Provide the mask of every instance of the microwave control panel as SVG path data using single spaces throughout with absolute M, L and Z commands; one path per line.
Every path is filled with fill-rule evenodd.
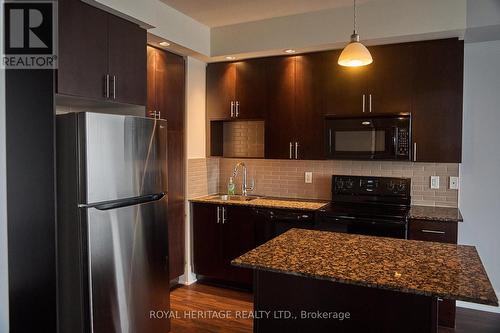
M 402 156 L 409 156 L 409 144 L 410 146 L 409 139 L 409 134 L 407 129 L 405 128 L 398 128 L 397 133 L 397 155 Z

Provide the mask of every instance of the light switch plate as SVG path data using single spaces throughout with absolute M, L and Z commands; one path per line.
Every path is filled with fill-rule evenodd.
M 431 189 L 439 189 L 440 185 L 439 186 L 440 179 L 439 181 L 439 176 L 431 176 Z
M 305 172 L 305 183 L 311 184 L 312 182 L 312 172 Z
M 459 177 L 451 176 L 449 178 L 449 188 L 451 189 L 458 190 L 459 188 Z

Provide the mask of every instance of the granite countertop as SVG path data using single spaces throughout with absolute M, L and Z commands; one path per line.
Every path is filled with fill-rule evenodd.
M 463 219 L 459 209 L 457 208 L 442 207 L 422 206 L 414 206 L 412 205 L 408 216 L 412 219 L 417 219 L 438 221 L 447 222 L 463 222 Z
M 220 195 L 211 195 L 198 198 L 190 199 L 191 202 L 204 203 L 209 203 L 225 205 L 237 205 L 255 207 L 273 208 L 282 209 L 314 210 L 318 210 L 329 203 L 328 201 L 315 200 L 297 199 L 273 198 L 259 197 L 255 199 L 248 201 L 241 201 L 221 200 L 217 198 Z
M 285 233 L 233 260 L 232 264 L 237 266 L 276 272 L 363 286 L 396 291 L 465 301 L 498 306 L 498 300 L 475 248 L 470 246 L 366 236 L 349 234 L 297 229 L 293 229 Z

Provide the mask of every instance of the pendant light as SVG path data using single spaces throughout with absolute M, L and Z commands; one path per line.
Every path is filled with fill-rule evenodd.
M 351 41 L 344 49 L 340 55 L 338 59 L 338 64 L 342 66 L 353 67 L 365 66 L 372 63 L 373 61 L 372 57 L 369 51 L 363 44 L 359 42 L 359 36 L 356 29 L 356 0 L 354 0 L 354 30 L 351 36 Z

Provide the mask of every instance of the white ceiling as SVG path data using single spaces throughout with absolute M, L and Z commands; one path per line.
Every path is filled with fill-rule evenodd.
M 214 27 L 254 21 L 276 17 L 285 16 L 345 6 L 352 6 L 354 0 L 160 0 L 168 5 L 189 16 L 201 23 L 210 27 Z M 362 3 L 373 0 L 357 0 L 357 3 Z

